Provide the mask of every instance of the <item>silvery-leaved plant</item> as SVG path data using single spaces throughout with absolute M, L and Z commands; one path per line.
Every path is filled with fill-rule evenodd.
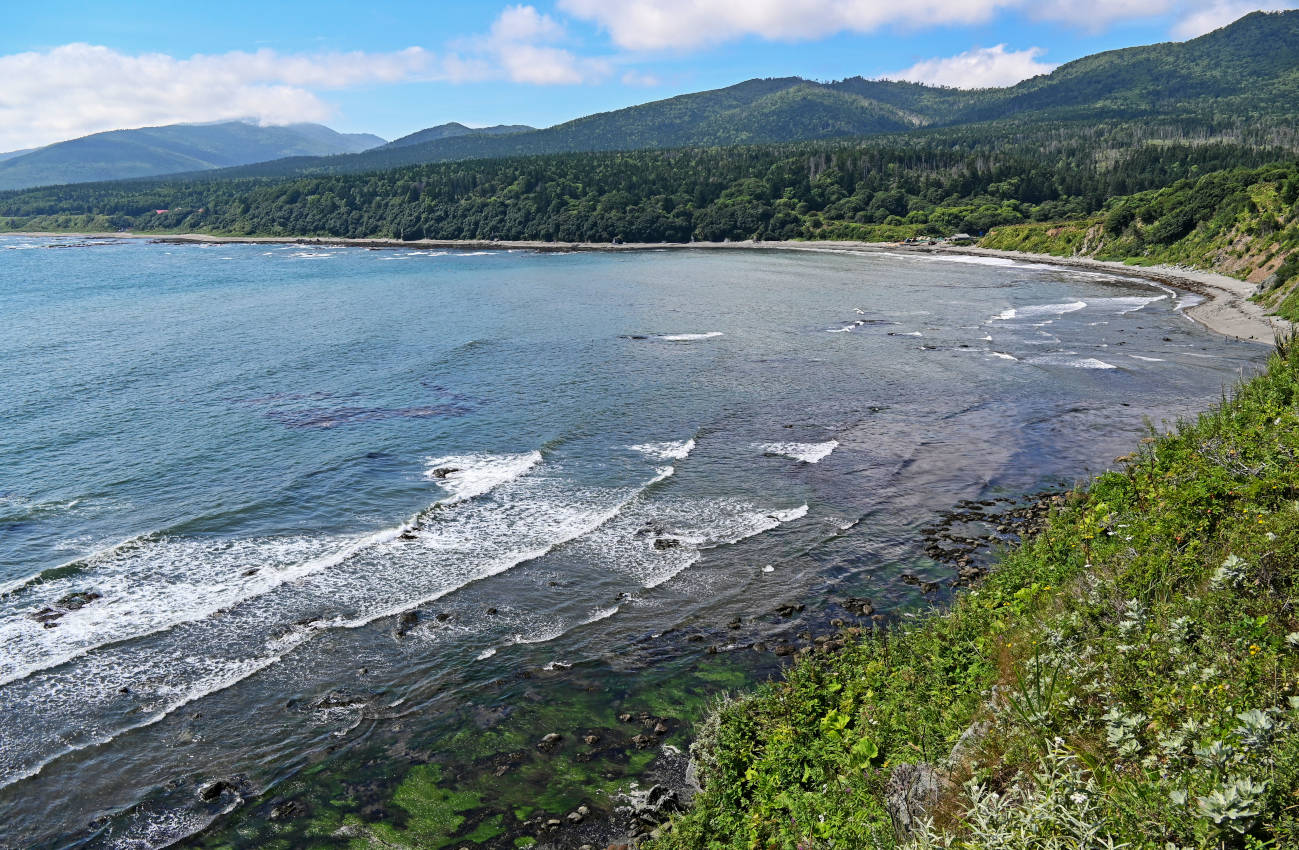
M 1161 732 L 1157 736 L 1157 744 L 1160 750 L 1165 756 L 1174 757 L 1184 754 L 1187 738 L 1187 732 L 1184 728 Z
M 1131 599 L 1124 602 L 1124 607 L 1118 627 L 1121 633 L 1127 635 L 1142 625 L 1145 615 L 1144 605 L 1137 599 Z
M 1100 803 L 1105 797 L 1086 770 L 1057 737 L 1050 745 L 1032 776 L 1021 779 L 1004 794 L 999 794 L 974 780 L 965 785 L 969 803 L 962 820 L 964 834 L 959 838 L 936 829 L 932 821 L 922 820 L 910 848 L 916 850 L 957 847 L 985 850 L 1116 850 L 1127 846 L 1110 836 Z
M 1211 820 L 1216 824 L 1240 833 L 1248 831 L 1252 821 L 1260 813 L 1259 800 L 1266 792 L 1268 781 L 1257 782 L 1247 777 L 1232 777 L 1207 795 L 1197 798 L 1197 807 L 1201 815 Z
M 1244 576 L 1247 564 L 1236 555 L 1232 555 L 1225 559 L 1221 566 L 1217 569 L 1211 578 L 1210 583 L 1215 589 L 1236 586 Z
M 1262 749 L 1267 748 L 1272 739 L 1276 724 L 1268 711 L 1252 709 L 1237 715 L 1241 725 L 1234 730 L 1242 745 L 1248 749 Z
M 1233 760 L 1236 754 L 1234 748 L 1221 740 L 1214 740 L 1207 745 L 1195 747 L 1194 752 L 1198 760 L 1205 766 L 1215 770 L 1222 770 Z
M 1103 716 L 1106 726 L 1106 733 L 1108 742 L 1122 758 L 1133 758 L 1140 753 L 1141 745 L 1135 732 L 1146 721 L 1146 717 L 1139 713 L 1127 714 L 1117 707 L 1113 707 Z
M 1299 631 L 1287 633 L 1285 641 L 1288 646 L 1295 649 L 1299 649 Z

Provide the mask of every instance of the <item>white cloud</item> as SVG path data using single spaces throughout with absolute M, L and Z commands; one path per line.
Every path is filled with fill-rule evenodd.
M 516 5 L 504 9 L 491 26 L 491 35 L 493 39 L 509 43 L 559 40 L 565 35 L 564 27 L 549 16 L 538 12 L 533 6 Z
M 608 31 L 615 44 L 628 49 L 643 50 L 692 48 L 752 36 L 775 41 L 793 41 L 819 38 L 840 32 L 868 32 L 890 22 L 955 24 L 986 21 L 1001 7 L 1017 4 L 1025 0 L 918 0 L 905 4 L 875 0 L 560 0 L 559 7 L 575 17 L 594 22 Z
M 1006 11 L 1095 31 L 1120 21 L 1147 19 L 1170 15 L 1178 21 L 1173 30 L 1175 37 L 1190 37 L 1225 24 L 1254 9 L 1294 8 L 1296 0 L 1254 0 L 1088 0 L 913 0 L 904 4 L 887 0 L 558 0 L 559 8 L 576 18 L 592 22 L 608 32 L 615 45 L 631 50 L 670 50 L 691 49 L 749 37 L 775 41 L 795 41 L 821 38 L 838 33 L 868 33 L 890 24 L 911 29 L 985 22 Z
M 1226 25 L 1253 11 L 1277 11 L 1295 8 L 1295 2 L 1283 2 L 1263 3 L 1235 0 L 1219 0 L 1188 12 L 1174 27 L 1173 35 L 1180 39 L 1194 38 Z
M 554 44 L 566 39 L 566 31 L 560 23 L 529 5 L 513 5 L 505 8 L 494 22 L 487 35 L 462 40 L 456 45 L 464 53 L 451 53 L 443 63 L 448 79 L 456 81 L 504 79 L 512 82 L 543 85 L 576 84 L 602 79 L 610 74 L 612 66 L 607 59 L 582 57 Z
M 337 111 L 319 93 L 362 85 L 422 81 L 465 82 L 499 80 L 538 85 L 576 84 L 611 76 L 613 65 L 608 59 L 581 57 L 553 43 L 565 38 L 563 25 L 529 5 L 514 5 L 503 10 L 486 35 L 460 41 L 459 51 L 440 55 L 418 46 L 387 53 L 350 52 L 284 55 L 270 50 L 208 54 L 179 58 L 159 53 L 133 55 L 107 47 L 79 43 L 0 57 L 0 151 L 34 147 L 107 130 L 177 123 L 247 119 L 269 124 L 329 120 Z
M 922 83 L 968 89 L 1007 86 L 1031 77 L 1051 72 L 1057 65 L 1037 60 L 1045 51 L 1037 46 L 1020 51 L 1007 51 L 1003 43 L 990 48 L 977 48 L 946 58 L 935 58 L 922 61 L 905 70 L 886 75 L 890 79 L 907 80 Z
M 241 52 L 178 59 L 164 54 L 129 55 L 100 45 L 70 44 L 43 51 L 0 56 L 0 78 L 6 82 L 0 92 L 0 150 L 41 145 L 105 130 L 171 123 L 250 119 L 269 124 L 327 120 L 334 110 L 311 89 L 331 89 L 372 82 L 391 82 L 424 72 L 433 58 L 419 48 L 384 54 L 359 53 L 282 56 L 271 51 Z

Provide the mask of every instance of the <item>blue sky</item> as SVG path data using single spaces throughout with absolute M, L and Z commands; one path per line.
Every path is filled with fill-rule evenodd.
M 7 14 L 0 45 L 0 151 L 40 145 L 105 129 L 245 117 L 266 123 L 317 120 L 341 130 L 394 137 L 442 122 L 553 124 L 578 116 L 762 76 L 794 75 L 817 79 L 889 76 L 964 87 L 1010 83 L 1081 56 L 1117 47 L 1193 37 L 1259 8 L 1299 7 L 1299 0 L 1120 0 L 909 0 L 557 0 L 531 3 L 341 2 L 337 0 L 201 3 L 44 0 Z

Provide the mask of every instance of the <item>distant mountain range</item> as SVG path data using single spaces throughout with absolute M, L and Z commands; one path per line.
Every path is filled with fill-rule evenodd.
M 1185 121 L 1216 132 L 1225 127 L 1292 132 L 1299 116 L 1299 12 L 1252 13 L 1221 29 L 1189 41 L 1119 49 L 1085 57 L 1011 87 L 967 90 L 857 77 L 826 83 L 794 77 L 749 80 L 726 88 L 689 94 L 580 118 L 544 129 L 513 125 L 474 129 L 455 122 L 428 128 L 383 145 L 377 137 L 345 137 L 318 126 L 312 142 L 339 146 L 328 150 L 295 149 L 289 139 L 260 149 L 242 138 L 277 131 L 290 134 L 301 129 L 223 125 L 159 128 L 103 134 L 47 147 L 0 163 L 0 188 L 190 171 L 195 178 L 278 177 L 369 171 L 444 161 L 577 152 L 780 143 L 907 133 L 918 129 L 971 127 L 997 136 L 1028 124 L 1059 122 Z M 156 136 L 216 131 L 229 127 L 237 139 L 212 139 L 192 153 L 176 142 L 154 142 Z
M 100 133 L 31 150 L 0 154 L 0 189 L 14 189 L 42 185 L 122 179 L 228 167 L 300 155 L 353 154 L 385 144 L 383 139 L 369 134 L 342 134 L 318 124 L 299 124 L 284 126 L 259 126 L 241 121 L 198 125 L 171 125 Z
M 536 131 L 536 128 L 526 125 L 499 125 L 481 128 L 471 128 L 456 122 L 452 122 L 421 130 L 397 139 L 382 146 L 386 149 L 405 147 L 444 139 L 469 135 L 480 135 L 497 136 Z

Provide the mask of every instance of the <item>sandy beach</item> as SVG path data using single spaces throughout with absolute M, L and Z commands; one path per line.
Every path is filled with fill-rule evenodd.
M 842 252 L 898 251 L 994 257 L 1112 273 L 1120 276 L 1143 279 L 1201 296 L 1205 300 L 1185 311 L 1188 317 L 1213 331 L 1231 338 L 1270 345 L 1278 334 L 1294 329 L 1292 323 L 1267 313 L 1262 306 L 1249 300 L 1255 289 L 1255 284 L 1210 271 L 1172 266 L 1130 266 L 1121 262 L 947 245 L 923 246 L 851 241 L 762 241 L 667 243 L 606 243 L 470 240 L 428 240 L 344 239 L 313 237 L 228 237 L 200 234 L 81 233 L 25 232 L 8 235 L 34 237 L 124 238 L 147 239 L 162 243 L 214 243 L 293 244 L 374 248 L 421 248 L 559 251 L 712 250 L 788 250 Z

